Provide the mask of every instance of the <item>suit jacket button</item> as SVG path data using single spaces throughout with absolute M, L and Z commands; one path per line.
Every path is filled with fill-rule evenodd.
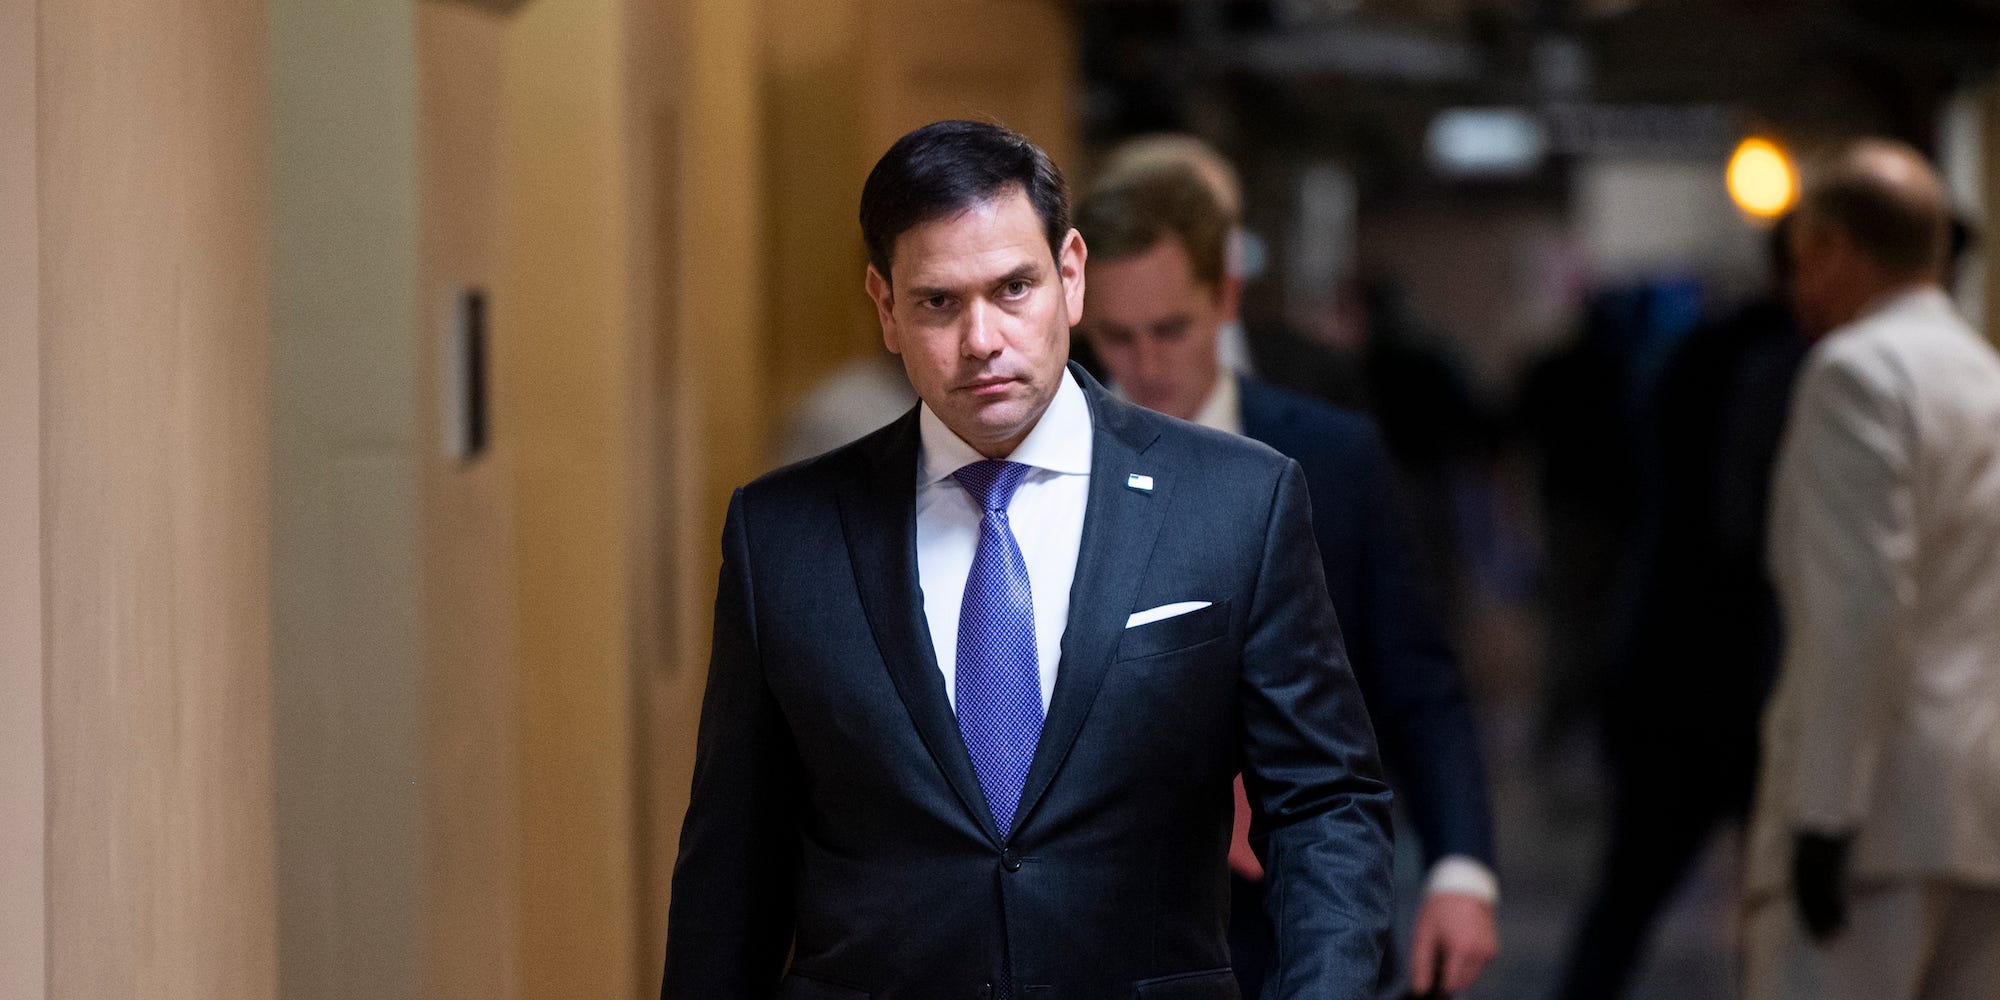
M 1022 866 L 1022 862 L 1019 856 L 1011 849 L 1003 850 L 1001 860 L 1003 868 L 1009 872 L 1017 872 Z
M 978 997 L 982 1000 L 991 1000 L 993 989 L 991 983 L 981 985 L 978 991 Z

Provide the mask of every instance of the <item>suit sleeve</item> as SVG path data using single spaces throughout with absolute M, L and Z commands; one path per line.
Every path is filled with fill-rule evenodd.
M 1412 554 L 1409 526 L 1390 459 L 1378 436 L 1370 432 L 1362 442 L 1358 474 L 1366 477 L 1365 546 L 1365 647 L 1354 654 L 1371 658 L 1363 674 L 1375 678 L 1370 703 L 1384 758 L 1393 769 L 1419 835 L 1427 868 L 1447 856 L 1466 856 L 1492 868 L 1494 852 L 1487 784 L 1476 729 L 1456 656 L 1445 635 Z
M 1789 741 L 1797 747 L 1797 781 L 1787 792 L 1789 827 L 1834 834 L 1853 829 L 1872 797 L 1884 720 L 1895 712 L 1894 641 L 1915 544 L 1913 503 L 1907 475 L 1912 462 L 1908 416 L 1884 373 L 1866 373 L 1846 359 L 1830 357 L 1809 371 L 1802 383 L 1777 474 L 1777 509 L 1770 542 L 1773 570 L 1787 625 L 1783 682 L 1791 706 Z
M 1375 996 L 1391 925 L 1389 792 L 1381 777 L 1371 724 L 1348 664 L 1314 541 L 1304 480 L 1296 463 L 1289 462 L 1277 485 L 1246 629 L 1241 699 L 1245 784 L 1252 807 L 1252 841 L 1262 845 L 1269 886 L 1265 904 L 1275 932 L 1275 952 L 1265 997 L 1366 998 Z
M 743 493 L 733 496 L 725 527 L 708 679 L 701 715 L 692 788 L 673 875 L 662 1000 L 736 1000 L 773 994 L 791 943 L 798 836 L 796 817 L 799 775 L 796 753 L 786 722 L 766 682 L 760 657 Z

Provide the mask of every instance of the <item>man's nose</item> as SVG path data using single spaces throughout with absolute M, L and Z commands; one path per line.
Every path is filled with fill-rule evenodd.
M 991 305 L 982 301 L 975 300 L 966 311 L 963 322 L 964 327 L 961 333 L 962 350 L 967 357 L 986 358 L 998 353 L 1003 343 L 999 328 L 999 315 Z
M 1147 339 L 1142 337 L 1134 346 L 1134 355 L 1139 381 L 1148 384 L 1159 382 L 1169 374 L 1165 353 Z

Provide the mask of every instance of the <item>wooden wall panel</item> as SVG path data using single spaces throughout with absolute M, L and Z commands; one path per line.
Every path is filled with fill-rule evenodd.
M 513 444 L 518 616 L 522 991 L 528 998 L 624 998 L 638 996 L 635 726 L 632 591 L 644 560 L 632 550 L 631 499 L 637 478 L 629 460 L 634 386 L 643 376 L 633 363 L 628 260 L 630 177 L 622 32 L 628 0 L 537 0 L 510 18 L 505 38 L 501 175 L 503 261 L 492 315 L 509 348 L 498 356 L 496 417 Z
M 421 348 L 420 413 L 423 425 L 426 706 L 426 900 L 429 961 L 424 996 L 433 1000 L 511 1000 L 521 995 L 520 720 L 518 662 L 515 652 L 514 426 L 504 420 L 491 427 L 488 452 L 468 462 L 451 453 L 444 431 L 455 397 L 449 392 L 457 300 L 465 290 L 480 289 L 490 302 L 504 301 L 511 290 L 500 282 L 501 135 L 506 20 L 461 3 L 423 2 L 416 5 L 420 68 L 421 265 L 418 319 Z M 489 351 L 505 356 L 513 350 L 511 328 L 489 327 Z
M 270 0 L 272 197 L 273 587 L 280 991 L 289 1000 L 359 997 L 410 1000 L 424 995 L 424 724 L 420 440 L 417 394 L 417 95 L 414 8 L 405 4 L 329 4 L 314 0 Z
M 45 784 L 42 616 L 40 350 L 37 169 L 36 0 L 0 0 L 0 997 L 45 1000 Z
M 639 4 L 654 43 L 642 62 L 665 70 L 638 81 L 648 125 L 649 154 L 641 160 L 651 202 L 649 259 L 655 260 L 652 383 L 648 402 L 653 453 L 644 465 L 659 524 L 648 567 L 660 617 L 651 623 L 640 686 L 640 841 L 637 846 L 642 892 L 641 987 L 657 991 L 661 972 L 669 883 L 689 786 L 700 697 L 705 683 L 711 618 L 724 512 L 732 488 L 762 472 L 771 422 L 773 365 L 764 332 L 772 314 L 765 297 L 799 276 L 772 272 L 767 256 L 764 179 L 770 163 L 762 114 L 762 53 L 767 23 L 760 3 L 706 4 L 651 0 Z
M 869 0 L 861 38 L 870 41 L 858 54 L 863 70 L 864 115 L 863 150 L 870 165 L 898 136 L 924 123 L 947 118 L 994 120 L 1022 133 L 1044 148 L 1074 182 L 1081 150 L 1081 93 L 1072 6 L 1059 0 Z
M 884 353 L 874 309 L 861 288 L 867 262 L 856 219 L 860 188 L 881 148 L 868 149 L 872 137 L 861 132 L 869 96 L 864 89 L 864 0 L 768 0 L 771 30 L 766 34 L 764 104 L 767 126 L 765 219 L 768 239 L 767 269 L 777 280 L 770 282 L 771 396 L 782 415 L 829 373 L 851 359 Z
M 57 1000 L 263 998 L 275 995 L 267 544 L 264 8 L 255 0 L 76 0 L 40 5 L 40 180 L 44 554 L 46 591 L 49 995 Z

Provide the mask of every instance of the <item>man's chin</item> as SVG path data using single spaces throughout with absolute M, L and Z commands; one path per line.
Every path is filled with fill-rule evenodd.
M 1032 426 L 1039 412 L 1031 414 L 1028 400 L 1010 399 L 961 410 L 955 421 L 947 421 L 947 425 L 965 441 L 978 447 L 1020 438 Z

